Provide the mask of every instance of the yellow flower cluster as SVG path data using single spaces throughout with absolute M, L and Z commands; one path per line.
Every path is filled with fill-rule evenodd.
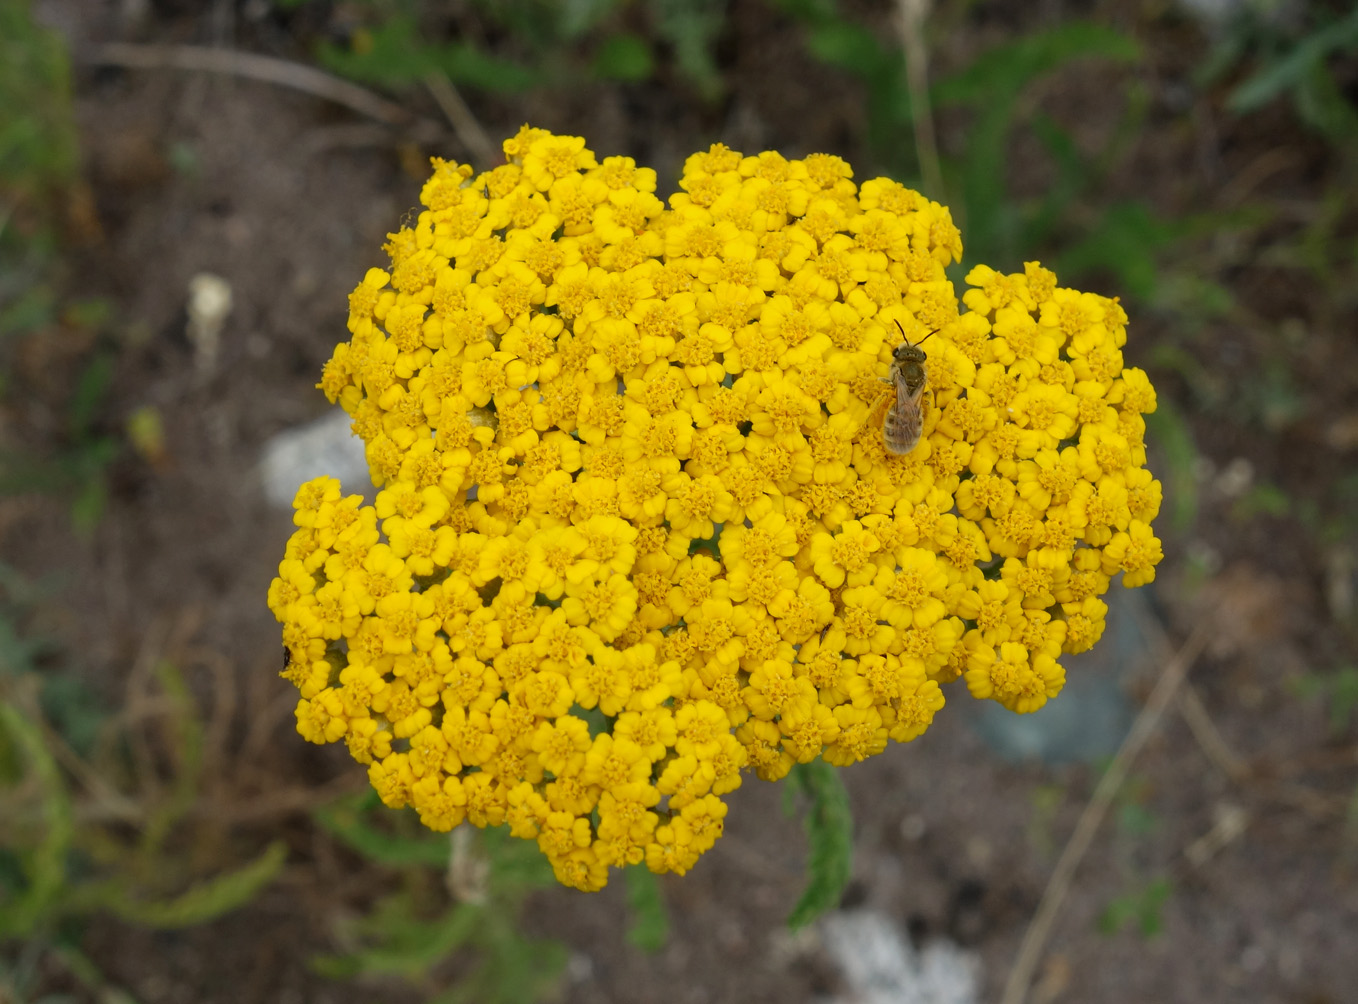
M 319 386 L 351 414 L 379 491 L 373 507 L 323 477 L 298 491 L 294 533 L 268 599 L 283 628 L 301 735 L 316 743 L 344 740 L 388 806 L 412 805 L 431 829 L 508 824 L 515 836 L 536 840 L 565 885 L 598 890 L 612 868 L 638 863 L 683 874 L 715 840 L 744 766 L 771 780 L 816 757 L 844 766 L 921 735 L 945 701 L 939 686 L 963 676 L 972 694 L 1027 713 L 1063 687 L 1062 653 L 1087 650 L 1102 634 L 1110 577 L 1149 582 L 1162 552 L 1149 527 L 1162 497 L 1145 464 L 1143 415 L 1156 407 L 1145 373 L 1123 367 L 1126 316 L 1115 300 L 1057 287 L 1054 274 L 1034 263 L 1012 276 L 974 267 L 961 308 L 943 268 L 962 254 L 949 210 L 884 177 L 854 186 L 849 165 L 835 156 L 742 155 L 719 145 L 689 158 L 668 208 L 654 195 L 655 173 L 619 156 L 598 161 L 582 140 L 526 127 L 504 145 L 508 163 L 484 173 L 436 159 L 416 222 L 389 237 L 390 270 L 372 269 L 350 297 L 350 341 L 337 347 Z M 890 454 L 881 440 L 890 365 L 902 331 L 915 343 L 929 333 L 923 437 L 909 454 Z

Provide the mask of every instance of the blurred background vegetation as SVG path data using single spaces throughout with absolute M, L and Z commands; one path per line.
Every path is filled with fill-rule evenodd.
M 1358 11 L 1345 4 L 1267 0 L 1019 5 L 968 0 L 890 4 L 825 0 L 268 0 L 129 3 L 86 23 L 79 4 L 0 0 L 0 555 L 0 1001 L 197 999 L 110 976 L 124 930 L 221 932 L 248 905 L 312 925 L 303 970 L 328 987 L 401 987 L 402 1000 L 529 1001 L 562 991 L 572 950 L 522 918 L 550 879 L 532 847 L 491 834 L 450 843 L 377 806 L 352 771 L 336 785 L 278 720 L 245 712 L 244 668 L 201 640 L 198 620 L 138 616 L 134 650 L 99 673 L 69 614 L 92 600 L 86 579 L 111 505 L 148 524 L 162 518 L 146 485 L 189 468 L 171 449 L 176 402 L 143 393 L 139 355 L 151 339 L 127 281 L 97 278 L 125 215 L 108 172 L 92 172 L 85 134 L 107 85 L 139 60 L 196 79 L 169 47 L 252 53 L 325 72 L 304 87 L 334 98 L 348 81 L 396 113 L 354 142 L 377 148 L 408 190 L 431 152 L 473 160 L 525 118 L 657 166 L 666 192 L 684 155 L 715 140 L 846 156 L 861 179 L 887 173 L 952 206 L 968 252 L 953 281 L 979 260 L 1010 270 L 1040 258 L 1067 284 L 1120 295 L 1133 321 L 1128 361 L 1148 368 L 1160 393 L 1151 462 L 1168 490 L 1160 527 L 1169 557 L 1155 599 L 1172 632 L 1214 588 L 1238 654 L 1260 609 L 1284 617 L 1296 656 L 1271 682 L 1222 685 L 1216 714 L 1244 714 L 1236 736 L 1259 727 L 1223 695 L 1236 688 L 1277 686 L 1290 721 L 1320 723 L 1301 740 L 1340 766 L 1306 788 L 1339 882 L 1351 883 L 1358 850 L 1354 707 L 1358 707 L 1358 639 L 1353 602 L 1358 523 L 1358 203 Z M 1178 879 L 1142 860 L 1156 829 L 1152 785 L 1124 789 L 1114 838 L 1128 863 L 1119 889 L 1097 909 L 1099 932 L 1157 934 Z M 797 921 L 835 904 L 848 873 L 843 793 L 801 778 L 814 866 Z M 671 923 L 661 885 L 643 871 L 627 886 L 628 938 L 645 951 L 663 950 Z M 1048 780 L 1030 796 L 1027 841 L 1039 861 L 1062 841 L 1066 780 Z M 170 136 L 155 153 L 171 180 L 198 178 L 206 168 L 192 146 Z M 291 382 L 301 396 L 338 328 L 315 332 Z M 260 638 L 272 631 L 259 584 L 257 607 L 237 614 Z M 325 885 L 341 872 L 362 875 L 363 890 L 329 898 Z M 303 764 L 281 781 L 259 763 L 292 757 Z M 125 942 L 146 952 L 199 943 L 147 938 Z M 103 48 L 132 41 L 140 55 Z

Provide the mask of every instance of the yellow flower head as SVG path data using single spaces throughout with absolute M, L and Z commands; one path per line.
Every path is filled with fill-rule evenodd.
M 298 490 L 294 532 L 267 600 L 283 627 L 299 732 L 312 743 L 344 741 L 387 806 L 412 806 L 430 829 L 507 824 L 512 835 L 536 841 L 563 885 L 601 889 L 612 868 L 645 862 L 654 872 L 687 872 L 723 832 L 725 802 L 747 766 L 770 781 L 815 758 L 846 766 L 923 734 L 945 702 L 942 687 L 961 677 L 971 694 L 1029 713 L 1057 695 L 1065 679 L 1060 655 L 1089 649 L 1103 633 L 1109 581 L 1151 582 L 1162 551 L 1150 525 L 1162 502 L 1161 486 L 1144 467 L 1144 415 L 1157 407 L 1145 373 L 1122 367 L 1127 315 L 1116 301 L 1058 286 L 1055 274 L 1032 261 L 1013 274 L 976 264 L 960 299 L 944 269 L 963 254 L 949 209 L 887 178 L 854 185 L 851 165 L 832 155 L 742 154 L 719 144 L 686 160 L 678 193 L 660 202 L 654 172 L 624 157 L 597 159 L 584 140 L 526 126 L 503 145 L 508 163 L 484 173 L 436 158 L 417 219 L 388 237 L 389 269 L 370 269 L 349 298 L 349 335 L 323 369 L 318 387 L 352 416 L 379 493 L 373 507 L 321 477 Z M 913 344 L 928 336 L 919 443 L 905 455 L 890 451 L 882 436 L 901 331 Z

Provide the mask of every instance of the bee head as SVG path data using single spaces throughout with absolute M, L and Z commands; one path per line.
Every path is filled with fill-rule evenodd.
M 911 361 L 921 363 L 927 361 L 927 355 L 919 346 L 937 331 L 931 331 L 917 343 L 912 344 L 906 335 L 903 327 L 897 319 L 896 324 L 902 335 L 904 341 L 893 350 L 893 357 L 899 364 Z
M 905 342 L 893 349 L 893 356 L 897 363 L 903 363 L 911 361 L 922 362 L 927 360 L 927 354 L 916 345 Z

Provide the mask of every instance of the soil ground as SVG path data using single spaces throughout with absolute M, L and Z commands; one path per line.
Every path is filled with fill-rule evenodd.
M 100 920 L 86 933 L 85 951 L 112 981 L 145 1002 L 328 1002 L 424 999 L 399 981 L 357 985 L 315 976 L 306 959 L 334 948 L 332 920 L 370 904 L 384 881 L 312 824 L 297 794 L 363 784 L 343 752 L 306 746 L 291 730 L 292 686 L 278 679 L 279 634 L 263 600 L 291 524 L 262 498 L 257 463 L 266 440 L 326 410 L 314 383 L 345 323 L 346 296 L 415 199 L 427 155 L 465 156 L 453 134 L 419 147 L 322 100 L 235 77 L 97 68 L 85 61 L 99 42 L 219 43 L 301 60 L 314 36 L 288 34 L 278 12 L 214 21 L 214 7 L 182 1 L 150 4 L 134 25 L 119 18 L 141 5 L 50 4 L 42 13 L 67 31 L 76 63 L 76 112 L 99 233 L 73 254 L 79 290 L 117 305 L 117 365 L 103 420 L 114 430 L 139 406 L 158 408 L 168 435 L 165 462 L 155 466 L 127 450 L 111 467 L 108 507 L 89 539 L 72 536 L 65 507 L 28 498 L 5 502 L 1 542 L 8 561 L 32 575 L 60 569 L 67 584 L 44 611 L 44 625 L 113 708 L 147 659 L 174 657 L 209 706 L 233 705 L 219 784 L 243 849 L 283 835 L 291 851 L 284 877 L 250 906 L 203 927 L 163 934 Z M 1280 1001 L 1313 1004 L 1358 1000 L 1358 895 L 1354 890 L 1358 840 L 1344 814 L 1358 764 L 1354 727 L 1331 729 L 1324 700 L 1300 697 L 1295 683 L 1354 660 L 1353 613 L 1342 605 L 1342 548 L 1291 516 L 1239 515 L 1230 464 L 1329 513 L 1351 454 L 1331 430 L 1357 407 L 1354 300 L 1275 254 L 1316 213 L 1338 170 L 1329 151 L 1285 115 L 1232 118 L 1190 82 L 1210 43 L 1194 23 L 1154 5 L 1109 4 L 1096 11 L 1142 38 L 1146 57 L 1134 71 L 1076 63 L 1032 97 L 1078 136 L 1106 131 L 1098 89 L 1147 86 L 1151 112 L 1109 186 L 1140 195 L 1167 218 L 1198 209 L 1268 203 L 1277 222 L 1246 231 L 1243 246 L 1202 248 L 1203 270 L 1230 289 L 1241 311 L 1186 340 L 1202 371 L 1228 388 L 1246 386 L 1273 361 L 1287 368 L 1304 401 L 1281 426 L 1224 413 L 1155 349 L 1185 342 L 1168 313 L 1133 307 L 1127 361 L 1144 367 L 1196 436 L 1198 515 L 1188 526 L 1160 518 L 1167 558 L 1150 597 L 1151 616 L 1176 642 L 1210 618 L 1213 642 L 1189 672 L 1196 696 L 1245 773 L 1232 779 L 1178 712 L 1167 714 L 1082 867 L 1054 928 L 1034 1001 Z M 855 879 L 845 904 L 882 910 L 921 941 L 945 936 L 980 954 L 984 999 L 995 1001 L 1054 863 L 1098 777 L 1097 763 L 1006 762 L 956 696 L 925 737 L 845 772 L 857 825 Z M 622 883 L 596 896 L 551 889 L 529 900 L 526 927 L 566 943 L 573 956 L 561 991 L 568 1002 L 812 1001 L 841 990 L 841 976 L 810 936 L 791 937 L 782 925 L 804 882 L 804 842 L 777 789 L 752 778 L 730 800 L 727 834 L 691 875 L 661 883 L 673 924 L 668 945 L 654 956 L 628 946 Z M 719 53 L 729 97 L 705 106 L 678 79 L 469 101 L 491 137 L 507 136 L 526 120 L 658 167 L 665 192 L 685 155 L 718 139 L 739 150 L 830 151 L 867 166 L 863 89 L 807 57 L 798 28 L 769 5 L 733 3 Z M 188 280 L 204 270 L 228 278 L 235 298 L 215 372 L 200 374 L 184 332 Z M 1100 931 L 1106 908 L 1161 876 L 1171 881 L 1158 935 Z M 1022 29 L 986 6 L 936 58 L 946 63 Z M 11 426 L 39 440 L 60 418 L 40 396 L 11 407 Z M 1146 659 L 1117 670 L 1133 710 L 1144 700 L 1164 660 Z M 1236 809 L 1245 823 L 1205 856 L 1186 852 Z M 1018 187 L 1041 188 L 1044 169 L 1018 170 Z M 1153 451 L 1151 468 L 1163 474 L 1170 460 Z M 1031 20 L 1071 13 L 1055 3 Z M 408 99 L 434 119 L 425 94 Z

